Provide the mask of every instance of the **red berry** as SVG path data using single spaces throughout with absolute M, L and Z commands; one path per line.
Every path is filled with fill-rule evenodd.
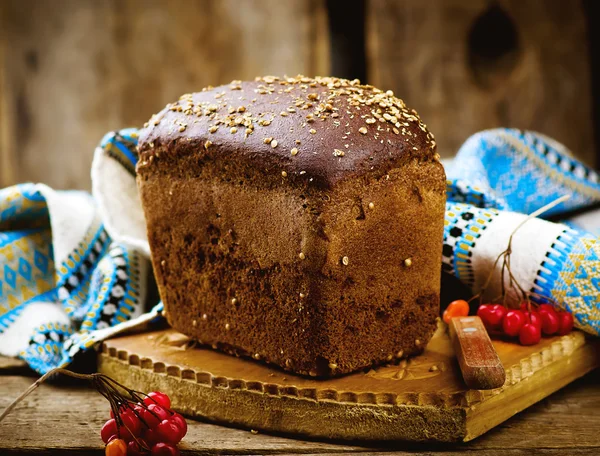
M 138 437 L 137 441 L 130 441 L 127 445 L 128 449 L 127 450 L 127 456 L 140 456 L 148 454 L 145 448 L 149 448 L 149 445 L 142 439 Z
M 133 405 L 132 404 L 124 403 L 119 406 L 119 413 L 121 414 L 125 412 L 130 412 L 133 407 Z M 110 411 L 110 416 L 111 418 L 115 418 L 113 410 L 112 411 L 112 407 Z
M 492 308 L 492 304 L 483 304 L 478 307 L 476 314 L 480 317 L 480 318 L 486 327 L 489 327 L 489 323 L 488 320 L 490 316 Z
M 136 436 L 140 434 L 142 426 L 142 424 L 139 418 L 131 412 L 126 412 L 121 415 L 123 422 Z
M 166 394 L 159 392 L 150 392 L 143 402 L 148 405 L 155 403 L 167 409 L 171 408 L 171 403 L 170 398 Z
M 519 340 L 522 345 L 533 345 L 538 343 L 541 339 L 541 330 L 540 326 L 537 326 L 531 323 L 525 323 L 522 327 L 519 333 Z
M 143 417 L 143 413 L 145 409 L 143 406 L 139 405 L 135 405 L 132 410 L 131 410 L 127 412 L 131 414 L 131 416 L 136 418 L 139 420 Z M 143 422 L 142 424 L 140 420 L 140 425 L 143 426 Z
M 502 320 L 506 314 L 507 310 L 503 305 L 497 304 L 492 307 L 492 309 L 494 317 L 491 322 L 495 327 L 500 328 L 501 324 L 502 324 Z
M 544 311 L 548 311 L 556 313 L 556 311 L 554 307 L 552 305 L 548 304 L 542 304 L 538 306 L 538 312 Z
M 482 304 L 478 309 L 477 314 L 481 319 L 487 329 L 497 330 L 501 328 L 503 319 L 506 313 L 506 308 L 498 304 L 494 305 L 488 304 Z
M 526 322 L 538 327 L 541 329 L 542 323 L 541 318 L 538 312 L 536 311 L 532 311 L 530 312 L 525 312 Z
M 542 333 L 545 335 L 551 335 L 556 334 L 559 328 L 559 321 L 557 313 L 553 309 L 551 310 L 544 308 L 539 311 L 539 315 L 541 320 L 542 326 Z
M 482 304 L 478 307 L 477 311 L 477 315 L 481 317 L 479 314 L 483 312 L 487 312 L 489 308 L 490 310 L 492 306 L 491 304 Z
M 114 419 L 109 419 L 103 426 L 101 429 L 101 437 L 104 443 L 108 443 L 111 437 L 115 436 L 118 434 L 116 422 Z
M 180 430 L 181 434 L 181 438 L 182 438 L 186 435 L 187 431 L 187 423 L 184 417 L 178 413 L 175 413 L 171 418 L 172 421 L 176 423 Z
M 558 320 L 559 324 L 558 333 L 560 335 L 565 335 L 571 332 L 573 328 L 574 324 L 574 320 L 572 314 L 566 311 L 559 311 L 558 314 Z
M 120 426 L 119 431 L 118 437 L 128 443 L 129 442 L 133 440 L 134 440 L 132 435 L 124 426 Z
M 161 422 L 166 419 L 170 417 L 169 413 L 162 407 L 156 404 L 150 404 L 147 409 L 144 409 L 142 413 L 142 417 L 145 422 L 150 428 L 154 429 Z
M 518 336 L 522 326 L 525 324 L 526 320 L 525 316 L 523 312 L 519 310 L 510 310 L 505 314 L 502 324 L 502 328 L 505 334 L 512 337 Z
M 153 429 L 148 429 L 144 434 L 144 439 L 148 444 L 148 445 L 152 447 L 155 444 L 160 442 L 161 440 L 157 432 Z
M 165 443 L 157 443 L 152 449 L 151 456 L 179 456 L 180 452 L 176 446 Z
M 156 431 L 159 437 L 161 442 L 176 444 L 180 441 L 183 436 L 181 435 L 181 431 L 177 423 L 169 419 L 165 419 L 156 427 Z
M 112 440 L 119 439 L 119 437 L 116 433 L 115 435 L 113 435 L 107 440 L 109 441 L 105 443 L 110 443 Z
M 123 440 L 119 439 L 114 439 L 107 444 L 105 448 L 105 456 L 127 456 L 127 444 Z
M 119 437 L 127 442 L 133 440 L 133 436 L 137 437 L 141 435 L 142 422 L 135 416 L 128 412 L 125 412 L 121 414 L 122 423 L 119 429 Z

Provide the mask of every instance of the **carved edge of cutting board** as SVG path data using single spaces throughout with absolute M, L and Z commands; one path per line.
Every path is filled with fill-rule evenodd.
M 580 377 L 600 366 L 600 342 L 595 339 L 584 339 L 581 344 L 573 346 L 564 338 L 569 336 L 565 336 L 556 342 L 562 343 L 564 351 L 562 356 L 557 355 L 560 349 L 555 343 L 548 347 L 552 353 L 543 350 L 523 359 L 518 366 L 513 366 L 510 375 L 507 369 L 507 381 L 503 387 L 493 391 L 484 401 L 470 405 L 467 411 L 466 424 L 467 432 L 462 440 L 469 441 L 483 434 L 492 428 L 555 392 Z
M 575 332 L 558 340 L 525 358 L 515 365 L 506 367 L 507 379 L 504 387 L 490 391 L 467 390 L 452 394 L 396 393 L 340 392 L 331 389 L 305 388 L 216 376 L 208 372 L 171 365 L 119 349 L 109 341 L 104 344 L 100 360 L 100 370 L 132 388 L 142 390 L 159 388 L 172 396 L 174 407 L 189 415 L 248 428 L 334 439 L 437 441 L 471 440 L 589 371 L 598 365 L 597 344 L 587 343 L 583 333 Z
M 298 388 L 294 386 L 284 385 L 217 376 L 209 372 L 182 368 L 177 365 L 170 365 L 163 362 L 156 362 L 149 358 L 145 358 L 111 346 L 111 340 L 105 343 L 102 350 L 104 355 L 119 360 L 132 366 L 150 370 L 152 372 L 195 382 L 202 386 L 225 388 L 233 390 L 243 390 L 263 394 L 309 400 L 323 400 L 346 403 L 381 405 L 442 405 L 447 407 L 458 406 L 471 406 L 497 394 L 508 386 L 512 386 L 559 359 L 569 355 L 585 344 L 585 335 L 580 332 L 574 332 L 545 347 L 540 351 L 523 358 L 519 363 L 512 366 L 505 366 L 506 374 L 506 381 L 503 388 L 488 391 L 478 390 L 467 390 L 453 394 L 410 392 L 399 395 L 393 392 L 379 393 L 343 391 L 339 392 L 332 389 L 308 388 Z

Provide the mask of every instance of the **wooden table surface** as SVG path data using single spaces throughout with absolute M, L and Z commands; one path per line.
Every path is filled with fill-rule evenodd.
M 454 455 L 471 453 L 484 456 L 499 455 L 505 456 L 534 454 L 539 455 L 600 455 L 600 370 L 596 370 L 516 416 L 479 438 L 466 444 L 438 445 L 395 443 L 360 445 L 353 442 L 336 442 L 301 441 L 281 436 L 267 435 L 190 420 L 188 433 L 180 447 L 183 455 L 217 454 L 253 454 L 262 453 L 277 454 L 300 453 L 312 454 L 374 452 L 395 452 L 399 454 Z M 47 455 L 104 454 L 104 448 L 99 436 L 99 430 L 108 416 L 108 404 L 105 399 L 85 385 L 55 383 L 51 385 L 44 385 L 23 401 L 0 425 L 0 455 L 25 454 Z M 35 376 L 18 361 L 0 357 L 0 410 L 4 409 L 12 400 L 35 380 Z

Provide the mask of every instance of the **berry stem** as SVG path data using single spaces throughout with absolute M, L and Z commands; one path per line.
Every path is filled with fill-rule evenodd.
M 45 374 L 37 380 L 31 385 L 8 406 L 0 415 L 0 422 L 14 409 L 16 405 L 17 405 L 43 383 L 49 378 L 59 373 L 60 369 L 53 369 Z
M 501 300 L 504 307 L 508 307 L 507 304 L 508 290 L 516 288 L 517 293 L 521 295 L 523 301 L 527 302 L 528 311 L 531 311 L 531 297 L 536 297 L 541 298 L 553 303 L 556 303 L 552 298 L 544 296 L 532 291 L 528 292 L 523 288 L 512 272 L 511 267 L 512 242 L 515 234 L 525 223 L 551 209 L 561 203 L 569 199 L 570 195 L 563 195 L 546 205 L 530 214 L 517 225 L 509 237 L 507 248 L 497 256 L 485 282 L 478 293 L 473 296 L 468 302 L 479 299 L 481 305 L 483 302 L 483 297 L 490 284 L 499 261 L 502 259 L 502 264 L 500 273 L 501 287 L 501 296 L 492 301 Z M 508 274 L 508 288 L 505 284 L 505 275 Z
M 0 415 L 0 422 L 22 401 L 37 388 L 50 378 L 60 374 L 82 380 L 89 381 L 98 392 L 100 394 L 107 399 L 113 412 L 118 429 L 123 426 L 130 431 L 120 415 L 121 408 L 124 404 L 126 408 L 131 409 L 144 425 L 149 428 L 148 423 L 136 412 L 131 404 L 136 403 L 142 404 L 152 415 L 158 419 L 160 418 L 157 414 L 144 405 L 143 398 L 149 395 L 130 389 L 108 376 L 100 373 L 86 374 L 77 373 L 63 368 L 55 368 L 48 372 L 38 379 L 14 400 Z M 172 414 L 171 410 L 167 410 Z

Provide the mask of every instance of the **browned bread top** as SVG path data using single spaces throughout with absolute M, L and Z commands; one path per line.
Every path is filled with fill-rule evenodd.
M 233 81 L 227 85 L 205 89 L 201 92 L 184 95 L 152 117 L 140 134 L 139 143 L 140 158 L 139 169 L 147 166 L 160 154 L 169 154 L 175 159 L 186 154 L 207 154 L 207 160 L 226 154 L 246 163 L 253 163 L 279 175 L 327 187 L 349 175 L 382 174 L 413 156 L 427 161 L 436 156 L 436 145 L 433 137 L 414 110 L 410 109 L 390 91 L 385 92 L 359 82 L 327 77 L 308 78 L 303 76 L 281 78 L 268 76 L 249 82 Z

